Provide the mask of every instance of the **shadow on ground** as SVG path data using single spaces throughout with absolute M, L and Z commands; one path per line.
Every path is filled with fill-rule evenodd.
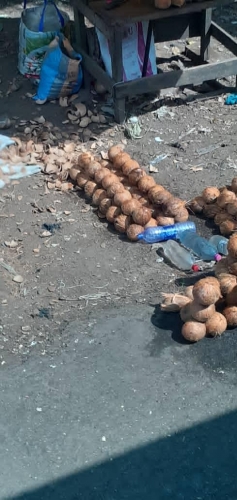
M 24 493 L 13 500 L 59 500 L 63 499 L 72 500 L 80 499 L 87 500 L 158 500 L 168 499 L 177 500 L 212 500 L 236 500 L 237 496 L 236 471 L 237 467 L 237 457 L 236 453 L 237 441 L 236 427 L 237 423 L 237 412 L 236 411 L 206 422 L 186 430 L 144 446 L 91 468 L 71 475 L 47 485 L 34 491 Z

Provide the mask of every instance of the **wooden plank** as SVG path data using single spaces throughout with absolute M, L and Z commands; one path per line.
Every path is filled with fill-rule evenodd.
M 176 70 L 144 78 L 145 79 L 138 79 L 120 84 L 114 85 L 114 96 L 120 98 L 133 96 L 139 94 L 156 92 L 156 90 L 174 87 L 180 87 L 194 84 L 196 85 L 206 81 L 225 77 L 237 74 L 237 58 L 233 58 L 222 62 L 206 64 L 196 67 L 183 70 Z
M 201 59 L 203 62 L 208 61 L 209 57 L 209 53 L 211 36 L 211 31 L 212 13 L 212 9 L 207 9 L 201 12 L 201 38 L 200 51 L 200 55 Z
M 228 33 L 218 25 L 214 22 L 212 20 L 211 29 L 211 35 L 223 45 L 231 52 L 236 56 L 237 56 L 237 43 L 235 39 Z
M 99 66 L 97 62 L 88 55 L 83 49 L 79 48 L 79 52 L 81 53 L 82 57 L 83 65 L 90 74 L 97 80 L 110 92 L 112 92 L 113 87 L 115 83 L 115 81 Z
M 71 2 L 74 8 L 74 14 L 76 10 L 77 11 L 78 11 L 82 14 L 96 27 L 108 38 L 110 33 L 109 27 L 107 25 L 101 17 L 95 13 L 96 12 L 92 9 L 81 0 L 71 0 Z
M 116 25 L 122 25 L 126 22 L 131 22 L 169 18 L 180 16 L 191 13 L 200 12 L 207 9 L 231 4 L 230 0 L 205 0 L 184 5 L 182 8 L 172 7 L 166 10 L 161 10 L 157 9 L 149 2 L 140 2 L 140 5 L 136 0 L 132 0 L 123 4 L 115 9 L 107 10 L 105 8 L 105 0 L 95 0 L 89 2 L 89 8 L 95 12 L 106 24 L 111 26 Z M 74 0 L 75 5 L 81 4 L 81 0 Z

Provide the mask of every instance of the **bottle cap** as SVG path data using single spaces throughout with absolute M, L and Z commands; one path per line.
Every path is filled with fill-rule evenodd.
M 193 264 L 195 265 L 192 265 L 192 269 L 195 273 L 196 272 L 200 271 L 200 269 L 198 265 L 197 264 Z
M 219 262 L 222 258 L 223 257 L 219 254 L 216 254 L 214 258 L 216 262 Z

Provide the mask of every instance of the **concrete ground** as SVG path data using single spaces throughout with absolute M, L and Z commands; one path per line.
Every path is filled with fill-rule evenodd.
M 106 315 L 91 317 L 85 322 L 76 321 L 66 327 L 69 340 L 65 351 L 50 357 L 31 357 L 26 363 L 3 367 L 0 383 L 0 458 L 1 499 L 30 500 L 128 500 L 236 500 L 237 440 L 236 332 L 230 332 L 218 339 L 207 339 L 195 345 L 183 345 L 179 335 L 180 325 L 176 315 L 170 314 L 163 315 L 150 306 L 112 310 Z

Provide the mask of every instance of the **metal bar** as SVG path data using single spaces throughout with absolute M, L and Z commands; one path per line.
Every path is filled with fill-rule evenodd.
M 237 56 L 237 43 L 235 39 L 227 32 L 214 22 L 212 20 L 211 27 L 211 35 L 236 56 Z

